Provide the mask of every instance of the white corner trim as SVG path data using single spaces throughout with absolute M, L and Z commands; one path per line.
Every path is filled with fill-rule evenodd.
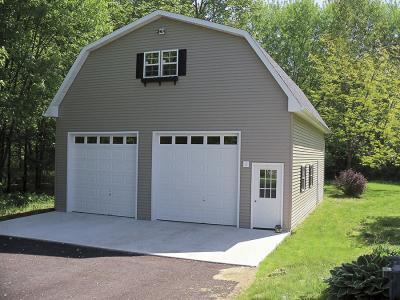
M 88 56 L 90 52 L 95 50 L 149 23 L 162 17 L 166 17 L 171 19 L 180 21 L 219 31 L 237 36 L 242 37 L 247 41 L 260 59 L 264 64 L 288 97 L 288 112 L 295 112 L 304 111 L 305 109 L 300 103 L 273 66 L 268 55 L 265 51 L 253 38 L 247 31 L 203 20 L 164 11 L 157 10 L 123 27 L 84 47 L 69 71 L 60 87 L 44 115 L 47 117 L 58 117 L 59 113 L 59 107 L 65 96 L 72 84 Z M 313 120 L 316 117 L 311 116 Z

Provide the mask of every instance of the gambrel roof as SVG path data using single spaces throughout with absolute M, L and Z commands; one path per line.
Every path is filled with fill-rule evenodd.
M 296 84 L 258 43 L 253 38 L 247 31 L 203 20 L 164 11 L 158 10 L 125 26 L 90 44 L 84 47 L 69 71 L 63 82 L 44 115 L 48 117 L 58 117 L 59 107 L 65 96 L 83 65 L 90 52 L 112 42 L 117 39 L 162 17 L 168 18 L 207 28 L 242 37 L 246 40 L 269 71 L 282 89 L 288 97 L 288 111 L 293 112 L 300 115 L 325 132 L 329 132 L 329 129 L 317 111 L 302 91 Z

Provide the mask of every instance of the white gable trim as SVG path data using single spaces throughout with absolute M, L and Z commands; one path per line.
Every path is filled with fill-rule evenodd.
M 166 17 L 172 19 L 212 29 L 244 38 L 249 44 L 264 64 L 288 97 L 288 112 L 299 112 L 306 109 L 298 100 L 272 65 L 268 58 L 259 44 L 253 39 L 249 33 L 243 30 L 203 20 L 163 11 L 158 10 L 121 28 L 90 44 L 84 47 L 69 71 L 63 82 L 44 115 L 48 117 L 58 117 L 58 111 L 60 105 L 84 63 L 90 52 L 95 50 L 149 23 L 162 17 Z

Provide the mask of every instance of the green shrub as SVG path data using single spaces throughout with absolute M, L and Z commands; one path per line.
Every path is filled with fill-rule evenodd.
M 370 254 L 360 256 L 357 260 L 350 263 L 345 263 L 338 267 L 336 267 L 330 271 L 331 277 L 325 280 L 329 287 L 326 292 L 329 298 L 334 299 L 388 299 L 389 287 L 388 288 L 389 280 L 383 277 L 382 267 L 389 267 L 391 263 L 389 257 L 390 256 L 395 256 L 400 254 L 399 250 L 395 250 L 391 248 L 379 246 Z

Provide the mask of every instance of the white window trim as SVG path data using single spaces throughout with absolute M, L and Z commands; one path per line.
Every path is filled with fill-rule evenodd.
M 160 77 L 165 77 L 178 76 L 178 72 L 179 54 L 179 49 L 172 49 L 168 50 L 163 50 L 161 51 L 160 60 Z M 165 63 L 163 62 L 163 58 L 164 52 L 170 52 L 172 51 L 176 51 L 176 62 L 170 63 Z M 174 75 L 163 75 L 164 64 L 165 65 L 176 65 L 176 74 Z
M 147 51 L 149 52 L 144 52 L 143 61 L 143 78 L 155 78 L 160 77 L 160 71 L 161 59 L 161 55 L 160 51 Z M 158 63 L 156 64 L 147 64 L 146 61 L 146 54 L 151 54 L 153 53 L 158 53 Z M 158 75 L 156 76 L 146 76 L 146 66 L 158 66 Z

